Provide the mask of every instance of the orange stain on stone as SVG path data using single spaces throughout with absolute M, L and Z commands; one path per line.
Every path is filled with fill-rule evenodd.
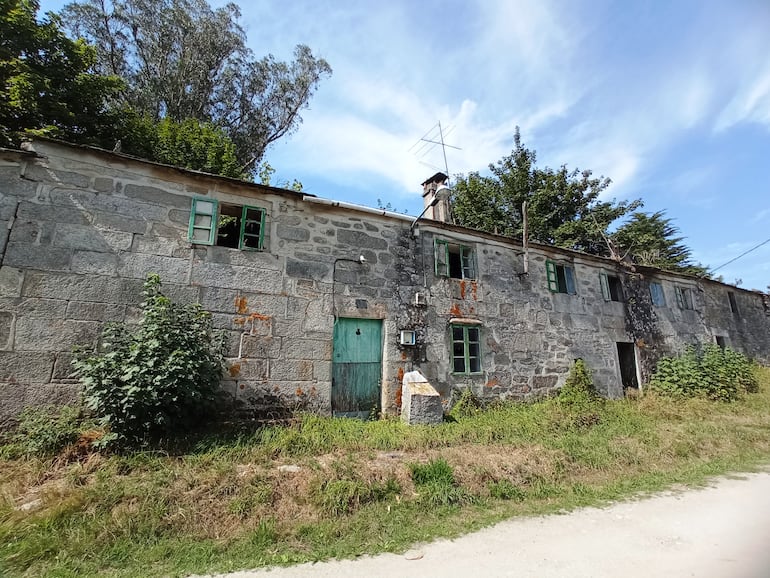
M 248 306 L 247 299 L 241 296 L 237 296 L 234 301 L 235 303 L 236 312 L 240 314 L 246 314 L 248 311 Z

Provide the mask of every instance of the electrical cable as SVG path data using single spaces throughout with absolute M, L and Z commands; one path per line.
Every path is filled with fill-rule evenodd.
M 712 273 L 730 264 L 748 254 L 752 252 L 762 246 L 770 242 L 770 237 L 768 239 L 762 242 L 741 254 L 734 258 L 711 270 L 711 274 Z

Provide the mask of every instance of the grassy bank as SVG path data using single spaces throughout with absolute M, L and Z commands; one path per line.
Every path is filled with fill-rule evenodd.
M 289 427 L 273 427 L 237 437 L 208 436 L 182 450 L 108 456 L 71 449 L 50 458 L 0 458 L 0 575 L 111 576 L 140 576 L 213 572 L 405 549 L 416 541 L 459 535 L 511 516 L 558 511 L 618 499 L 679 484 L 696 484 L 717 473 L 753 469 L 770 461 L 770 370 L 760 369 L 760 391 L 729 404 L 699 400 L 673 400 L 650 396 L 638 400 L 604 401 L 568 405 L 551 400 L 531 405 L 504 405 L 435 427 L 408 427 L 395 420 L 364 422 L 307 416 Z

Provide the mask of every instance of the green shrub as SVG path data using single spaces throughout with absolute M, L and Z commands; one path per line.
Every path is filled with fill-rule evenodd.
M 471 417 L 479 413 L 482 409 L 482 403 L 469 387 L 462 391 L 458 400 L 453 406 L 449 413 L 449 417 L 455 420 Z
M 390 478 L 384 482 L 376 482 L 368 483 L 359 479 L 339 479 L 323 481 L 315 495 L 315 503 L 321 507 L 326 513 L 335 516 L 348 514 L 365 504 L 384 500 L 401 492 L 401 487 L 394 478 Z
M 504 500 L 523 501 L 525 497 L 524 491 L 508 480 L 498 480 L 500 481 L 491 482 L 488 486 L 489 491 L 492 498 Z
M 729 349 L 723 349 L 716 345 L 710 344 L 700 348 L 688 347 L 680 356 L 663 358 L 659 361 L 655 372 L 650 381 L 650 388 L 665 395 L 687 397 L 703 397 L 718 401 L 734 401 L 743 393 L 751 393 L 759 390 L 753 363 L 744 355 Z
M 24 455 L 44 456 L 57 454 L 67 446 L 75 442 L 83 429 L 83 422 L 81 418 L 79 409 L 71 406 L 38 406 L 27 408 L 21 413 L 17 427 L 4 451 L 10 457 Z
M 223 366 L 223 338 L 212 331 L 211 315 L 198 305 L 178 305 L 162 294 L 159 276 L 149 275 L 144 285 L 144 300 L 141 306 L 142 318 L 136 330 L 122 324 L 108 326 L 103 332 L 100 351 L 96 353 L 80 350 L 75 352 L 73 366 L 84 387 L 84 405 L 110 430 L 101 443 L 122 446 L 133 445 L 194 426 L 214 408 Z
M 474 498 L 456 483 L 452 467 L 442 458 L 430 460 L 427 464 L 420 464 L 416 463 L 410 464 L 411 477 L 417 489 L 421 503 L 429 507 L 447 506 L 451 505 L 472 502 Z
M 444 458 L 430 460 L 427 464 L 413 463 L 409 465 L 412 479 L 416 485 L 425 485 L 431 483 L 443 483 L 451 485 L 455 484 L 453 469 Z
M 582 359 L 576 359 L 563 386 L 559 391 L 559 402 L 570 404 L 576 404 L 583 403 L 597 399 L 597 395 L 594 386 L 591 371 Z

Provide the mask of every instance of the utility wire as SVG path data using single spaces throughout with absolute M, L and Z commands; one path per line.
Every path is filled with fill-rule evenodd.
M 748 250 L 734 258 L 719 266 L 711 270 L 712 273 L 730 264 L 748 254 L 752 252 L 762 246 L 770 242 L 770 237 L 768 239 L 760 243 Z

